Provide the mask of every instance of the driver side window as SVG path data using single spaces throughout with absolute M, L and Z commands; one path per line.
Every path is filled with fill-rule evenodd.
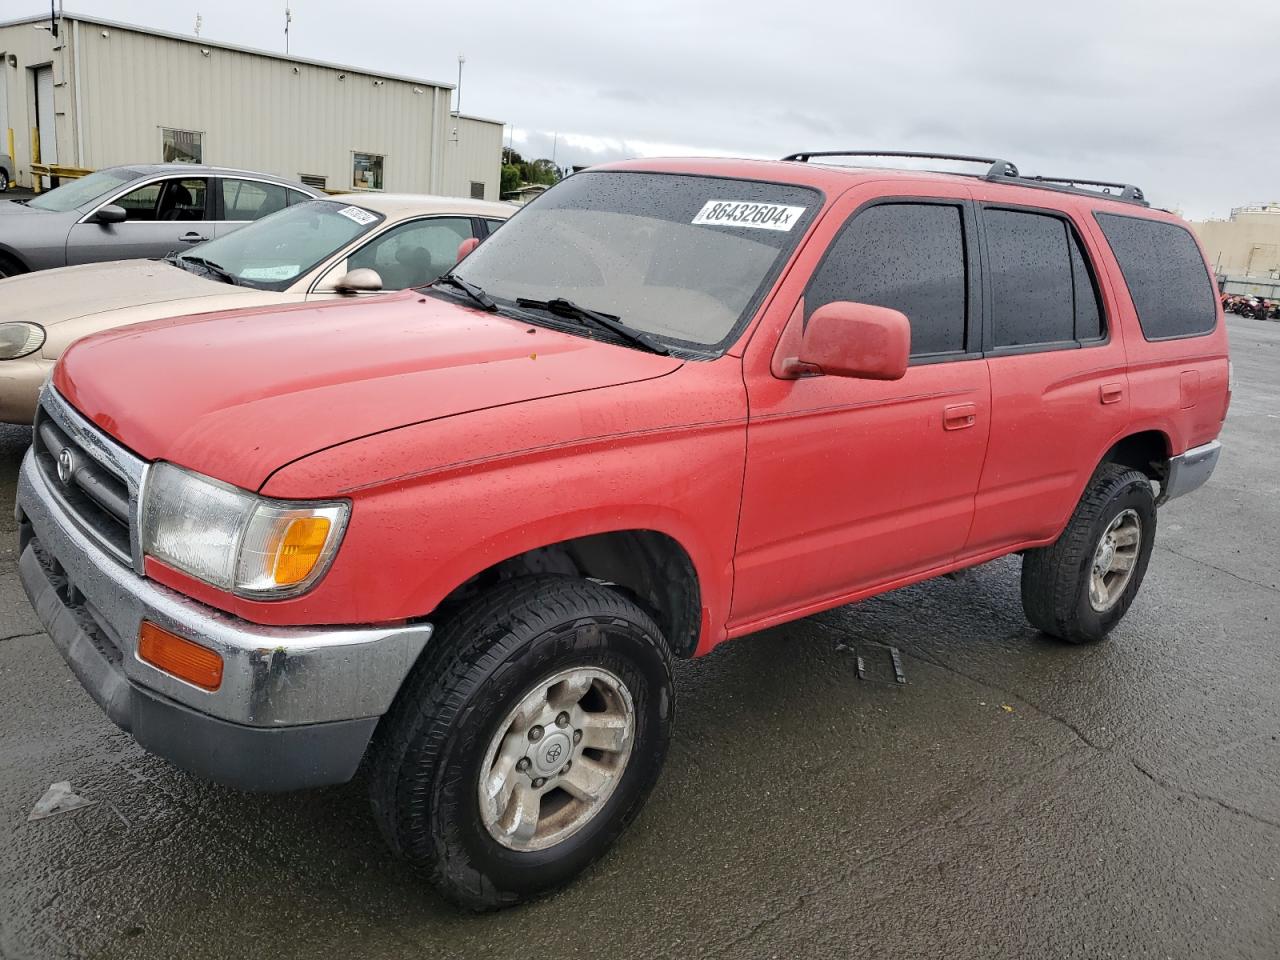
M 207 181 L 199 178 L 187 178 L 162 181 L 145 185 L 134 190 L 117 199 L 114 203 L 126 210 L 128 222 L 153 222 L 200 221 L 205 219 Z
M 347 269 L 369 268 L 375 270 L 382 279 L 384 291 L 427 285 L 454 267 L 460 243 L 474 235 L 470 218 L 440 217 L 406 223 L 391 229 L 369 242 L 348 258 Z

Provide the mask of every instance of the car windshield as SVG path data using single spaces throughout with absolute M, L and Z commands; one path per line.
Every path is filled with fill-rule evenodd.
M 139 177 L 140 172 L 130 169 L 115 169 L 96 172 L 79 179 L 72 180 L 61 186 L 39 195 L 28 202 L 27 207 L 54 212 L 67 212 L 98 200 L 120 187 Z
M 198 266 L 200 261 L 215 265 L 242 285 L 274 290 L 284 290 L 301 276 L 383 221 L 383 215 L 344 202 L 327 200 L 313 200 L 292 206 L 248 225 L 220 238 L 201 244 L 177 259 Z
M 613 315 L 632 328 L 704 349 L 726 348 L 752 314 L 821 205 L 823 197 L 814 189 L 774 183 L 699 176 L 613 171 L 587 171 L 572 176 L 542 196 L 476 249 L 457 270 L 460 277 L 484 290 L 501 308 L 515 307 L 518 299 L 544 301 L 567 300 L 583 308 Z

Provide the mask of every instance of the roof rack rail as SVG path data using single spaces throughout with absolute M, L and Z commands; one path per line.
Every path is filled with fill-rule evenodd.
M 997 158 L 942 153 L 920 152 L 860 150 L 840 150 L 836 151 L 809 151 L 791 154 L 782 159 L 786 161 L 807 162 L 814 158 L 837 157 L 876 157 L 926 159 L 937 159 L 975 163 L 988 164 L 989 168 L 985 176 L 989 179 L 1017 178 L 1019 174 L 1016 165 L 1009 161 Z
M 1056 185 L 1070 189 L 1074 192 L 1101 193 L 1109 198 L 1149 205 L 1141 188 L 1131 184 L 1076 178 L 1033 176 L 1025 179 L 1048 185 Z

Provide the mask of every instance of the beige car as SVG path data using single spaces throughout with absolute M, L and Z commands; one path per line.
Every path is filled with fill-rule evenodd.
M 512 205 L 468 199 L 402 195 L 358 194 L 301 202 L 225 236 L 159 260 L 136 260 L 92 264 L 37 272 L 0 280 L 0 422 L 31 423 L 39 390 L 60 354 L 74 341 L 90 333 L 148 320 L 319 299 L 358 296 L 425 285 L 453 268 L 463 242 L 483 239 L 519 208 Z

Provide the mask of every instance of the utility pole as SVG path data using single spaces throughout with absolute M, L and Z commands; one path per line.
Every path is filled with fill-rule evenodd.
M 285 22 L 284 31 L 286 55 L 290 53 L 290 27 L 292 20 L 292 14 L 290 6 L 286 5 L 285 12 Z

